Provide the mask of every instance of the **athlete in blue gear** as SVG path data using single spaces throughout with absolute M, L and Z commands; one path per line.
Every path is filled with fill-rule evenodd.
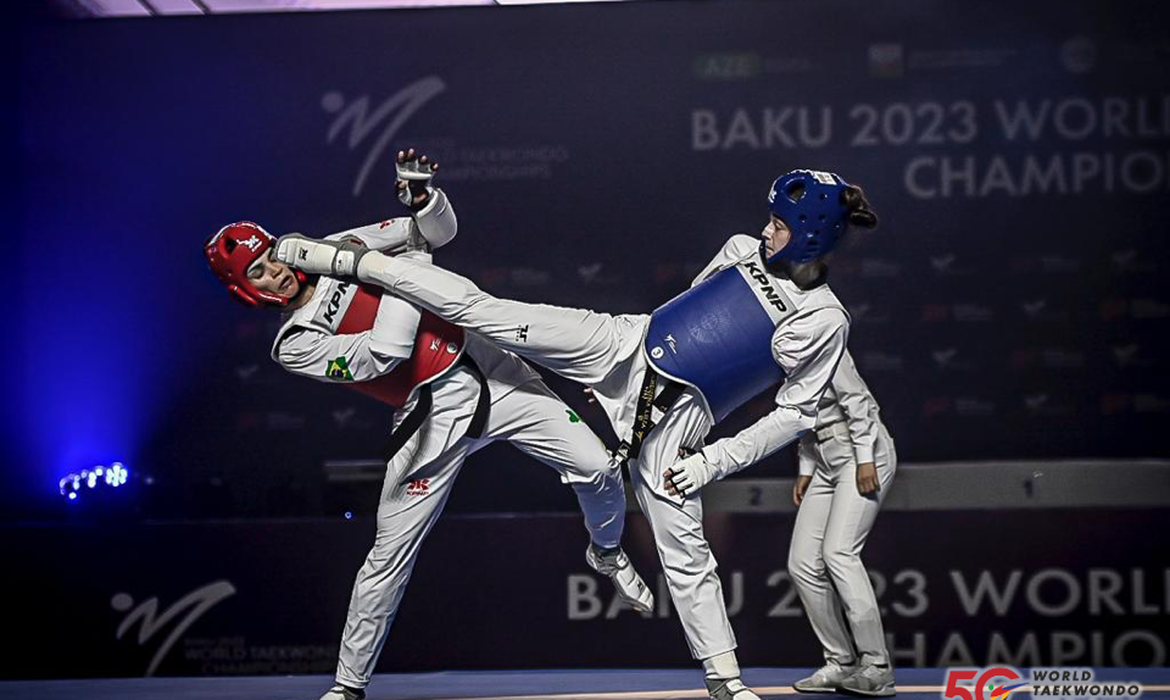
M 871 229 L 878 222 L 860 189 L 827 172 L 795 171 L 776 180 L 769 193 L 770 219 L 761 236 L 733 235 L 685 292 L 650 315 L 617 315 L 492 298 L 468 279 L 426 263 L 370 253 L 361 256 L 354 273 L 360 281 L 377 285 L 505 348 L 589 387 L 623 440 L 614 457 L 628 464 L 635 493 L 651 527 L 668 586 L 693 656 L 704 664 L 708 694 L 718 700 L 754 700 L 758 697 L 742 683 L 715 559 L 703 533 L 701 489 L 705 484 L 751 465 L 814 427 L 818 404 L 846 348 L 849 316 L 825 283 L 825 259 L 852 225 Z M 780 384 L 774 410 L 738 435 L 704 446 L 702 442 L 714 424 L 757 393 Z M 311 273 L 318 271 L 292 258 L 309 243 L 303 240 L 278 247 L 278 257 Z M 330 251 L 309 251 L 305 258 L 329 265 Z

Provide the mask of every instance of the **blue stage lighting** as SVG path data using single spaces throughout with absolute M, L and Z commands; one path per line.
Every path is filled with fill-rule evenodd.
M 106 472 L 105 477 L 106 483 L 114 487 L 124 485 L 127 481 L 129 472 L 121 462 L 114 462 Z
M 78 501 L 83 482 L 87 489 L 95 489 L 101 486 L 105 488 L 117 488 L 126 484 L 129 477 L 129 471 L 122 462 L 114 462 L 107 466 L 101 465 L 75 473 L 67 474 L 59 480 L 59 493 L 70 501 Z

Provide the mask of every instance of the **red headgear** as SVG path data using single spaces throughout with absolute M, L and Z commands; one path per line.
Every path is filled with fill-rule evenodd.
M 265 305 L 285 307 L 291 299 L 280 295 L 261 291 L 252 284 L 247 275 L 247 269 L 263 255 L 276 239 L 256 223 L 243 221 L 224 226 L 204 243 L 204 252 L 211 269 L 237 300 L 250 307 Z M 299 282 L 304 285 L 307 278 L 302 271 L 293 271 Z

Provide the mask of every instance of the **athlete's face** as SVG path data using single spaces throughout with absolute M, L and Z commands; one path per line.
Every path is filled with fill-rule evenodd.
M 791 237 L 791 233 L 788 227 L 782 219 L 772 214 L 769 222 L 762 231 L 761 236 L 765 244 L 765 248 L 766 256 L 770 258 L 785 247 L 788 243 Z
M 289 265 L 275 260 L 275 245 L 268 248 L 263 255 L 248 267 L 247 276 L 254 287 L 261 291 L 275 294 L 290 299 L 296 296 L 300 290 L 300 284 Z

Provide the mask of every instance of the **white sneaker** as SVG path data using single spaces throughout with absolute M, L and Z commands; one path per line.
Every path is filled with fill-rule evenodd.
M 339 684 L 334 686 L 321 697 L 320 700 L 364 700 L 365 694 L 363 690 L 356 690 L 345 687 Z
M 621 599 L 637 611 L 642 613 L 651 612 L 654 606 L 654 598 L 652 592 L 635 570 L 626 554 L 619 548 L 610 554 L 600 554 L 592 544 L 587 548 L 586 561 L 593 570 L 610 578 Z
M 761 700 L 758 695 L 741 682 L 740 678 L 732 679 L 704 679 L 711 700 Z
M 871 664 L 861 667 L 852 674 L 842 680 L 837 690 L 842 692 L 869 697 L 888 697 L 896 694 L 894 675 L 892 666 L 886 666 L 882 667 Z
M 843 666 L 835 661 L 830 661 L 816 671 L 809 677 L 796 681 L 792 686 L 796 691 L 806 693 L 834 693 L 839 685 L 845 678 L 854 673 L 857 669 L 856 665 Z

